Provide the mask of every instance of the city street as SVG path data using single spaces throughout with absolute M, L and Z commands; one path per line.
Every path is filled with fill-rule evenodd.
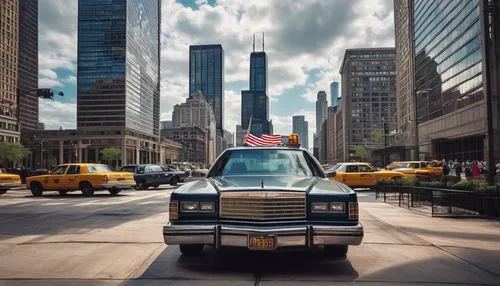
M 174 187 L 165 186 L 164 188 L 123 192 L 115 198 L 105 193 L 89 198 L 76 193 L 62 197 L 54 192 L 37 199 L 26 191 L 12 191 L 0 196 L 0 285 L 232 285 L 329 285 L 337 281 L 340 285 L 354 282 L 359 285 L 401 284 L 426 285 L 500 285 L 500 222 L 480 219 L 454 219 L 432 218 L 376 201 L 372 192 L 359 193 L 362 224 L 365 228 L 364 244 L 350 248 L 346 261 L 326 259 L 320 250 L 276 253 L 258 253 L 235 249 L 228 249 L 217 253 L 207 247 L 202 258 L 187 258 L 181 256 L 177 246 L 168 247 L 163 244 L 162 227 L 168 216 L 168 198 Z

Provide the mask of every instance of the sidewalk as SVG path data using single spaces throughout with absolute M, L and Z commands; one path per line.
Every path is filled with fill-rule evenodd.
M 362 221 L 366 221 L 363 226 L 368 226 L 365 236 L 364 242 L 380 242 L 395 238 L 380 232 L 371 232 L 370 227 L 371 223 L 378 220 L 386 223 L 400 232 L 405 233 L 424 244 L 429 244 L 449 253 L 490 273 L 496 275 L 500 275 L 500 230 L 500 221 L 495 221 L 484 219 L 455 219 L 430 217 L 426 215 L 416 213 L 406 209 L 379 202 L 360 203 L 360 217 Z M 380 236 L 386 236 L 382 240 Z

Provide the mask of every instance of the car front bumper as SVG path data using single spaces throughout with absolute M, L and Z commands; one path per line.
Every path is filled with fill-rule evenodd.
M 0 183 L 0 190 L 7 190 L 19 188 L 23 187 L 23 185 L 20 181 L 18 182 L 6 182 Z
M 134 187 L 135 187 L 136 183 L 134 180 L 125 180 L 123 181 L 109 181 L 101 184 L 101 188 L 104 189 L 111 189 L 115 188 L 120 189 L 130 189 Z
M 257 227 L 218 225 L 173 225 L 169 223 L 163 227 L 164 242 L 169 245 L 182 244 L 206 244 L 215 246 L 217 248 L 225 246 L 244 247 L 248 247 L 248 237 L 251 235 L 276 236 L 276 240 L 277 248 L 290 247 L 304 247 L 309 248 L 314 246 L 329 245 L 357 245 L 361 244 L 364 232 L 361 224 L 350 226 L 333 226 L 317 225 L 281 227 Z

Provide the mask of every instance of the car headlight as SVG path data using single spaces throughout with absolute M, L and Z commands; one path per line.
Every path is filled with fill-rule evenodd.
M 198 210 L 198 202 L 188 202 L 185 201 L 181 202 L 181 211 L 184 212 L 197 212 Z
M 215 202 L 200 202 L 182 201 L 181 204 L 181 212 L 215 212 Z
M 215 210 L 215 203 L 213 202 L 200 202 L 199 205 L 199 211 L 202 212 L 214 212 Z
M 328 212 L 328 203 L 324 202 L 313 202 L 311 206 L 311 211 L 317 213 L 324 213 Z
M 330 202 L 329 205 L 329 211 L 335 213 L 344 213 L 345 211 L 345 203 L 341 202 Z
M 313 202 L 311 206 L 311 211 L 314 213 L 345 213 L 345 203 L 343 202 Z

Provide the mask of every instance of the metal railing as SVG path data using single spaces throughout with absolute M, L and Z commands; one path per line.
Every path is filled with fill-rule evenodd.
M 435 216 L 444 217 L 500 217 L 500 192 L 474 192 L 455 190 L 408 186 L 383 186 L 376 189 L 376 198 L 390 204 L 411 209 Z

